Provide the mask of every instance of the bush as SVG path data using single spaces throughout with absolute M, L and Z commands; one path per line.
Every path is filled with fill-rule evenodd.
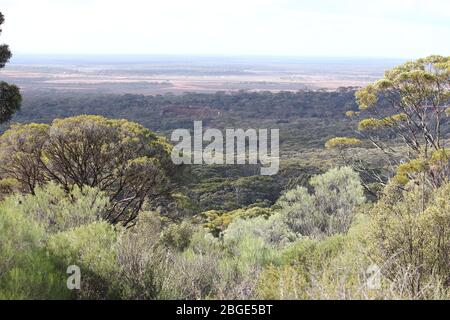
M 182 251 L 188 247 L 194 230 L 191 224 L 185 221 L 178 224 L 177 223 L 173 223 L 166 227 L 162 233 L 161 238 L 162 236 L 162 241 L 166 246 L 177 249 L 177 250 Z
M 220 240 L 200 228 L 194 232 L 189 247 L 182 253 L 175 251 L 168 255 L 168 262 L 160 298 L 165 299 L 246 299 L 253 298 L 256 285 L 257 276 L 261 268 L 260 264 L 268 257 L 268 248 L 258 239 L 243 241 L 238 248 L 224 247 Z
M 47 249 L 51 254 L 59 259 L 59 262 L 64 269 L 71 265 L 77 265 L 81 270 L 81 289 L 77 293 L 79 298 L 100 299 L 110 297 L 116 297 L 115 287 L 119 268 L 116 255 L 116 245 L 117 237 L 114 229 L 108 222 L 95 222 L 51 235 L 47 244 Z
M 326 221 L 323 219 L 325 218 L 316 208 L 315 198 L 314 195 L 310 195 L 304 187 L 298 187 L 288 191 L 277 201 L 281 218 L 288 228 L 297 235 L 320 235 L 325 226 Z
M 271 265 L 264 269 L 260 276 L 258 284 L 258 297 L 264 299 L 364 299 L 392 297 L 391 293 L 382 289 L 373 291 L 368 285 L 368 269 L 372 266 L 367 250 L 369 221 L 366 217 L 362 216 L 352 225 L 347 234 L 338 234 L 322 239 L 313 239 L 303 238 L 288 246 L 281 254 L 281 262 L 277 265 Z
M 278 300 L 290 300 L 307 299 L 308 297 L 306 293 L 307 281 L 302 273 L 298 272 L 294 267 L 287 265 L 278 266 L 270 265 L 261 272 L 258 281 L 257 294 L 259 299 Z
M 219 236 L 221 232 L 222 232 L 228 227 L 230 223 L 239 218 L 245 219 L 257 217 L 262 216 L 267 218 L 274 212 L 269 208 L 263 208 L 255 206 L 255 207 L 242 208 L 226 212 L 214 210 L 207 211 L 201 214 L 202 218 L 206 220 L 206 221 L 203 225 L 210 230 L 215 236 Z
M 49 183 L 43 187 L 39 187 L 35 189 L 35 195 L 21 195 L 14 197 L 12 201 L 16 203 L 15 209 L 26 216 L 36 220 L 46 229 L 46 231 L 52 233 L 66 230 L 96 221 L 101 220 L 109 203 L 109 201 L 105 194 L 94 188 L 85 187 L 82 192 L 80 188 L 76 187 L 69 193 L 66 193 L 61 187 L 53 183 Z
M 170 266 L 169 261 L 169 254 L 160 242 L 160 238 L 162 227 L 162 223 L 161 219 L 156 213 L 144 212 L 139 215 L 136 225 L 132 228 L 130 228 L 121 233 L 117 246 L 117 257 L 120 268 L 120 272 L 118 278 L 122 298 L 127 299 L 156 299 L 160 296 L 163 285 L 167 277 L 167 272 Z
M 223 233 L 223 237 L 226 243 L 232 244 L 230 243 L 238 244 L 248 238 L 260 238 L 269 246 L 276 246 L 285 244 L 296 239 L 296 236 L 283 222 L 280 214 L 275 214 L 267 218 L 262 216 L 249 219 L 238 219 L 231 223 L 227 229 Z
M 314 193 L 316 200 L 316 204 L 318 211 L 325 215 L 325 225 L 323 230 L 326 234 L 345 233 L 350 227 L 354 214 L 354 209 L 365 201 L 363 188 L 358 174 L 348 167 L 333 168 L 324 174 L 315 176 L 311 178 L 310 183 L 314 188 Z
M 71 297 L 71 293 L 66 286 L 66 278 L 65 269 L 58 268 L 53 262 L 53 258 L 48 256 L 43 248 L 46 236 L 44 228 L 27 216 L 22 212 L 15 210 L 15 202 L 11 199 L 0 204 L 0 299 L 62 299 Z
M 176 254 L 170 256 L 169 266 L 159 299 L 179 299 L 194 300 L 205 299 L 214 297 L 214 285 L 220 278 L 218 264 L 218 257 L 213 253 L 200 254 L 195 254 L 189 250 L 183 254 Z
M 395 186 L 386 189 L 386 194 L 373 209 L 374 222 L 372 227 L 373 247 L 372 252 L 375 260 L 382 266 L 383 275 L 393 282 L 397 291 L 410 298 L 433 298 L 436 294 L 435 290 L 447 287 L 450 280 L 450 202 L 448 198 L 450 191 L 450 183 L 445 184 L 436 190 L 423 185 L 412 182 L 406 186 L 406 190 L 400 193 L 391 189 Z
M 277 202 L 276 206 L 281 215 L 282 220 L 292 231 L 298 235 L 315 236 L 332 235 L 338 233 L 345 233 L 349 228 L 353 219 L 355 208 L 360 205 L 365 201 L 363 188 L 360 181 L 358 174 L 348 167 L 341 167 L 343 168 L 332 169 L 324 174 L 315 176 L 311 178 L 310 183 L 314 190 L 314 194 L 309 194 L 307 190 L 302 187 L 298 187 L 285 193 Z

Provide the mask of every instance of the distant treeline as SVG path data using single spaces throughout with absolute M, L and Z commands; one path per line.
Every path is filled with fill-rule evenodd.
M 242 91 L 234 93 L 217 92 L 213 94 L 197 93 L 186 93 L 182 95 L 174 95 L 170 94 L 150 96 L 130 94 L 119 95 L 59 93 L 45 94 L 24 94 L 24 99 L 21 111 L 16 114 L 12 122 L 41 122 L 48 123 L 57 118 L 62 118 L 82 114 L 95 114 L 113 118 L 126 118 L 140 123 L 152 130 L 161 131 L 182 127 L 191 126 L 193 120 L 211 121 L 220 127 L 220 123 L 227 125 L 230 119 L 262 119 L 274 121 L 278 123 L 286 123 L 295 118 L 344 118 L 344 112 L 357 109 L 354 94 L 354 88 L 343 88 L 333 92 L 319 91 L 282 92 L 277 93 L 265 92 L 250 92 Z

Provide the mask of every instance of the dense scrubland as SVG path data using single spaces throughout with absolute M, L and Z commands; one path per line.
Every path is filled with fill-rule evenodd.
M 140 95 L 85 95 L 25 96 L 21 110 L 4 126 L 0 142 L 0 299 L 445 299 L 449 297 L 450 265 L 450 189 L 447 141 L 450 94 L 450 57 L 431 56 L 390 69 L 382 79 L 364 88 L 343 88 L 336 91 L 260 92 L 144 96 Z M 206 128 L 280 128 L 281 171 L 275 176 L 259 176 L 257 168 L 251 165 L 177 166 L 170 161 L 171 143 L 167 139 L 174 128 L 191 128 L 194 120 L 203 120 Z M 66 285 L 68 265 L 78 265 L 81 271 L 81 290 L 69 290 Z

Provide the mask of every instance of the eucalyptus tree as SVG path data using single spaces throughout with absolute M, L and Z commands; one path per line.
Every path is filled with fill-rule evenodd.
M 0 81 L 0 123 L 3 123 L 9 121 L 14 113 L 20 109 L 21 101 L 21 97 L 19 88 L 15 85 L 9 84 L 3 81 Z M 0 69 L 5 67 L 6 63 L 9 61 L 12 56 L 11 52 L 7 44 L 2 44 L 0 47 Z M 2 31 L 1 26 L 4 22 L 4 16 L 0 11 L 0 35 Z
M 180 167 L 173 164 L 170 158 L 171 146 L 167 141 L 139 124 L 125 120 L 112 120 L 99 116 L 82 115 L 76 117 L 54 120 L 51 125 L 41 124 L 26 124 L 14 125 L 0 137 L 0 174 L 3 180 L 13 181 L 21 192 L 34 194 L 36 188 L 50 182 L 56 183 L 69 193 L 75 188 L 82 190 L 86 187 L 99 189 L 107 194 L 111 201 L 111 207 L 104 218 L 114 223 L 121 222 L 126 225 L 133 222 L 146 201 L 154 201 L 171 193 L 176 187 L 175 180 L 179 177 Z
M 384 155 L 388 160 L 390 168 L 408 167 L 412 173 L 427 171 L 431 175 L 427 176 L 436 184 L 440 184 L 450 171 L 448 167 L 448 151 L 445 144 L 445 134 L 449 132 L 447 126 L 450 113 L 450 57 L 434 55 L 427 57 L 407 62 L 385 72 L 384 77 L 356 92 L 356 99 L 359 106 L 359 111 L 350 111 L 346 113 L 349 118 L 357 122 L 356 134 L 360 140 L 369 142 Z M 328 141 L 326 146 L 340 151 L 358 144 L 349 138 L 342 137 Z

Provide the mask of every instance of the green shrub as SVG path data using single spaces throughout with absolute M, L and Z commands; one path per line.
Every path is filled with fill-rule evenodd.
M 161 235 L 162 241 L 166 246 L 174 248 L 180 251 L 182 251 L 188 247 L 194 230 L 191 224 L 185 221 L 178 224 L 177 223 L 173 223 L 166 227 L 163 231 Z
M 162 299 L 179 299 L 194 300 L 205 299 L 214 297 L 214 287 L 215 283 L 220 277 L 218 265 L 218 258 L 214 253 L 196 254 L 193 251 L 189 250 L 183 254 L 175 254 L 170 256 L 169 265 L 159 298 Z
M 221 232 L 222 232 L 228 227 L 230 223 L 239 218 L 245 219 L 249 218 L 253 218 L 261 216 L 268 218 L 273 212 L 270 208 L 263 208 L 256 206 L 254 207 L 242 208 L 234 210 L 228 212 L 224 212 L 215 210 L 210 210 L 205 212 L 201 214 L 203 220 L 207 220 L 202 224 L 210 230 L 215 236 L 219 236 Z
M 161 294 L 162 287 L 167 276 L 166 275 L 170 266 L 169 261 L 169 253 L 161 243 L 161 237 L 162 223 L 161 219 L 157 214 L 149 212 L 144 212 L 139 215 L 136 225 L 132 228 L 125 229 L 120 235 L 117 246 L 117 257 L 120 268 L 120 271 L 117 276 L 119 283 L 121 298 L 126 299 L 157 299 Z
M 223 236 L 225 242 L 238 244 L 246 238 L 258 238 L 263 240 L 269 246 L 273 245 L 274 246 L 282 245 L 290 242 L 296 239 L 296 236 L 283 222 L 280 214 L 275 214 L 267 218 L 262 216 L 250 219 L 238 219 L 231 223 L 228 228 L 224 231 Z
M 347 234 L 340 234 L 321 239 L 313 239 L 303 238 L 290 245 L 282 252 L 280 263 L 276 265 L 270 265 L 263 270 L 259 278 L 257 292 L 259 298 L 268 299 L 366 299 L 387 297 L 387 293 L 382 290 L 374 291 L 367 285 L 368 275 L 367 270 L 372 265 L 367 252 L 368 230 L 369 222 L 363 217 L 353 224 Z
M 15 202 L 11 199 L 0 204 L 0 299 L 61 299 L 68 298 L 72 295 L 66 286 L 66 269 L 61 269 L 56 266 L 52 257 L 47 255 L 43 247 L 45 239 L 45 232 L 44 228 L 28 217 L 22 212 L 15 210 Z
M 360 205 L 365 201 L 363 188 L 358 175 L 351 168 L 345 167 L 330 170 L 324 174 L 315 176 L 311 178 L 310 183 L 314 189 L 314 193 L 310 194 L 304 187 L 298 187 L 285 193 L 281 196 L 276 205 L 283 221 L 292 231 L 298 235 L 314 236 L 317 237 L 339 233 L 345 233 L 349 228 L 353 219 L 355 208 Z
M 320 213 L 316 208 L 315 196 L 309 194 L 306 188 L 302 187 L 298 187 L 288 191 L 277 200 L 277 205 L 279 208 L 281 219 L 288 228 L 296 235 L 319 235 L 325 227 L 326 220 L 324 220 L 325 216 Z
M 394 191 L 390 188 L 386 189 L 386 194 L 375 206 L 372 212 L 374 219 L 371 232 L 373 241 L 372 253 L 375 260 L 382 266 L 383 275 L 392 282 L 396 289 L 408 298 L 432 298 L 436 297 L 436 291 L 446 287 L 450 280 L 450 202 L 448 198 L 450 191 L 450 183 L 445 184 L 438 189 L 432 189 L 425 185 L 412 182 L 408 184 L 403 192 Z
M 278 266 L 270 265 L 262 271 L 258 280 L 257 295 L 259 299 L 278 300 L 290 300 L 307 299 L 306 289 L 308 285 L 307 281 L 302 273 L 298 272 L 295 268 L 289 265 L 284 265 Z
M 37 187 L 35 190 L 35 195 L 17 195 L 14 200 L 17 204 L 14 209 L 21 212 L 26 216 L 36 220 L 50 233 L 61 231 L 91 223 L 102 219 L 106 208 L 109 203 L 108 199 L 104 193 L 94 188 L 84 187 L 82 191 L 79 187 L 74 187 L 70 193 L 66 193 L 61 187 L 53 183 L 49 183 L 43 187 Z
M 200 228 L 194 232 L 189 246 L 184 252 L 172 251 L 167 255 L 168 263 L 165 267 L 166 272 L 163 276 L 163 285 L 159 298 L 166 299 L 246 299 L 253 298 L 256 286 L 257 277 L 262 265 L 272 260 L 273 252 L 258 238 L 247 239 L 241 242 L 238 247 L 230 247 L 204 230 Z
M 81 290 L 76 292 L 80 298 L 100 298 L 114 297 L 115 282 L 119 268 L 117 263 L 116 246 L 117 236 L 113 226 L 106 222 L 95 222 L 51 235 L 47 244 L 47 249 L 51 254 L 59 259 L 61 266 L 66 268 L 70 265 L 77 265 L 81 271 Z

